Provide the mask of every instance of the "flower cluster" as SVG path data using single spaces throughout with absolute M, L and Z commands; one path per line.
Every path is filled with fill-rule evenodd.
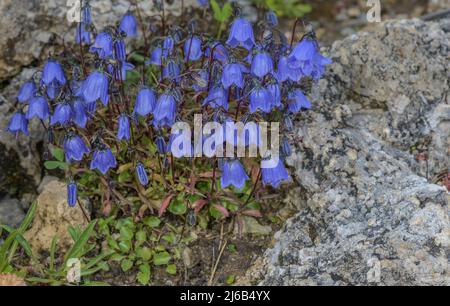
M 307 34 L 295 45 L 288 44 L 286 38 L 275 28 L 278 22 L 275 14 L 271 11 L 256 32 L 250 22 L 237 14 L 230 26 L 228 39 L 222 41 L 191 26 L 184 28 L 175 26 L 141 25 L 146 39 L 143 52 L 149 54 L 146 60 L 136 60 L 136 53 L 129 54 L 129 44 L 137 45 L 139 23 L 131 11 L 127 12 L 116 26 L 111 26 L 97 32 L 93 24 L 89 3 L 82 7 L 82 20 L 76 27 L 75 41 L 80 47 L 80 54 L 74 54 L 70 59 L 62 55 L 49 58 L 40 74 L 35 75 L 21 87 L 17 96 L 17 111 L 12 117 L 7 130 L 17 136 L 20 132 L 28 135 L 28 120 L 40 120 L 48 131 L 50 144 L 63 148 L 68 166 L 68 201 L 71 206 L 76 205 L 77 193 L 76 175 L 84 171 L 93 171 L 104 177 L 107 182 L 115 181 L 118 166 L 132 163 L 135 172 L 136 182 L 145 187 L 151 182 L 148 172 L 164 174 L 167 167 L 172 167 L 172 184 L 182 183 L 181 175 L 192 177 L 192 173 L 180 169 L 175 177 L 174 161 L 171 155 L 171 145 L 177 134 L 171 134 L 171 127 L 178 121 L 191 121 L 195 112 L 202 114 L 205 120 L 220 122 L 279 121 L 283 135 L 293 130 L 293 118 L 300 112 L 312 107 L 301 86 L 303 80 L 319 80 L 331 61 L 320 54 L 318 44 L 313 34 Z M 236 157 L 208 160 L 204 159 L 184 162 L 195 172 L 195 163 L 202 162 L 213 168 L 213 186 L 220 184 L 217 189 L 233 188 L 242 189 L 250 181 L 248 164 Z M 260 169 L 257 179 L 261 178 L 263 185 L 277 188 L 282 182 L 290 179 L 283 160 L 292 153 L 287 136 L 280 143 L 281 159 L 274 168 Z M 236 145 L 236 137 L 224 137 L 224 143 L 214 144 L 218 146 L 231 141 Z M 130 85 L 129 77 L 134 72 L 140 80 Z M 246 144 L 260 144 L 257 140 L 245 139 Z M 149 142 L 157 151 L 147 150 Z M 204 8 L 208 7 L 208 1 L 200 1 Z M 149 160 L 159 161 L 152 164 Z

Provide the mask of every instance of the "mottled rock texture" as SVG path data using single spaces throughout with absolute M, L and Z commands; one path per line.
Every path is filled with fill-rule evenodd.
M 61 250 L 66 250 L 74 243 L 68 232 L 68 226 L 77 227 L 84 229 L 87 225 L 87 221 L 79 205 L 71 209 L 67 203 L 67 189 L 66 184 L 55 180 L 52 180 L 45 185 L 42 192 L 37 199 L 37 208 L 35 217 L 31 228 L 26 232 L 24 236 L 29 242 L 33 250 L 36 254 L 43 251 L 49 251 L 53 238 L 58 235 L 58 248 Z
M 449 171 L 450 118 L 449 73 L 450 35 L 448 31 L 449 19 L 434 23 L 411 20 L 384 23 L 370 33 L 361 33 L 335 43 L 329 52 L 334 62 L 312 96 L 314 109 L 298 122 L 298 134 L 304 141 L 296 147 L 296 154 L 290 161 L 300 186 L 295 192 L 291 192 L 287 201 L 296 204 L 300 212 L 288 221 L 282 230 L 276 234 L 274 245 L 248 274 L 252 281 L 242 280 L 242 284 L 250 282 L 266 285 L 450 285 L 450 245 L 449 194 L 445 188 L 436 184 L 440 174 Z M 418 153 L 426 153 L 429 162 L 416 158 Z

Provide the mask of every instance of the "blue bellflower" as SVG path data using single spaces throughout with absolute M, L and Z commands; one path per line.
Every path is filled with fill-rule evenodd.
M 65 126 L 71 119 L 73 114 L 71 105 L 67 102 L 63 102 L 58 104 L 55 109 L 53 116 L 52 116 L 50 121 L 50 125 L 55 125 L 59 123 L 60 125 Z
M 28 128 L 28 121 L 23 113 L 19 111 L 14 114 L 11 119 L 7 128 L 7 131 L 11 132 L 13 134 L 18 135 L 20 131 L 21 132 L 26 135 L 29 135 Z
M 276 83 L 270 83 L 267 85 L 267 89 L 271 95 L 272 98 L 271 103 L 272 108 L 280 108 L 282 107 L 281 98 L 281 92 L 280 85 Z
M 88 120 L 88 116 L 86 111 L 86 107 L 84 103 L 84 102 L 79 99 L 78 99 L 74 101 L 73 106 L 73 116 L 72 120 L 77 126 L 81 128 L 85 128 Z
M 167 153 L 167 146 L 165 141 L 163 137 L 159 136 L 157 136 L 155 140 L 156 145 L 157 149 L 160 154 L 164 154 Z
M 305 66 L 310 65 L 317 51 L 316 43 L 313 39 L 305 38 L 296 45 L 288 57 L 288 63 L 291 68 L 301 68 L 302 70 L 306 68 Z
M 301 70 L 302 69 L 298 69 L 290 68 L 288 64 L 288 60 L 287 57 L 282 56 L 284 57 L 281 57 L 278 63 L 277 78 L 279 82 L 283 82 L 289 80 L 294 81 L 292 82 L 297 82 L 302 78 L 303 74 Z
M 244 88 L 244 83 L 242 69 L 240 65 L 236 63 L 231 63 L 233 64 L 228 64 L 223 68 L 222 77 L 221 81 L 225 89 L 227 89 L 231 86 L 234 85 L 240 88 Z
M 311 108 L 311 104 L 309 100 L 307 98 L 299 89 L 295 89 L 295 90 L 289 93 L 288 96 L 289 100 L 288 101 L 288 110 L 293 113 L 297 113 L 303 109 L 309 109 Z
M 195 61 L 199 60 L 202 56 L 202 43 L 201 39 L 197 36 L 193 36 L 185 41 L 184 46 L 185 61 Z
M 205 51 L 205 56 L 208 58 L 212 57 L 211 56 L 211 52 L 213 52 L 213 60 L 219 61 L 222 65 L 226 64 L 228 61 L 228 57 L 229 57 L 227 49 L 219 42 L 213 42 L 210 47 L 208 47 Z
M 282 156 L 287 157 L 291 156 L 292 154 L 292 150 L 289 143 L 288 139 L 285 137 L 284 137 L 281 143 L 280 149 Z
M 118 134 L 117 136 L 119 140 L 124 140 L 124 139 L 128 141 L 130 140 L 130 122 L 128 117 L 126 114 L 122 114 L 119 116 L 118 123 Z
M 226 110 L 228 110 L 228 94 L 226 90 L 225 90 L 221 87 L 215 87 L 210 90 L 210 91 L 205 99 L 203 103 L 203 105 L 208 105 L 213 108 L 223 107 Z
M 67 186 L 67 199 L 69 207 L 75 207 L 77 202 L 77 187 L 76 183 L 72 182 L 70 182 Z
M 171 54 L 174 48 L 175 44 L 174 40 L 171 36 L 167 36 L 164 40 L 162 46 L 162 56 L 167 57 Z
M 207 8 L 209 5 L 209 0 L 199 0 L 197 1 L 199 5 L 203 8 Z
M 268 113 L 271 111 L 272 107 L 272 98 L 270 93 L 266 88 L 262 87 L 255 87 L 250 94 L 250 103 L 249 107 L 250 113 L 254 113 L 260 110 L 263 112 Z
M 164 94 L 159 97 L 156 107 L 154 111 L 154 119 L 153 124 L 157 127 L 165 126 L 170 127 L 174 124 L 176 113 L 176 103 L 175 99 L 172 95 L 168 94 Z
M 65 140 L 63 146 L 65 154 L 66 161 L 69 162 L 76 161 L 80 161 L 82 160 L 84 155 L 89 155 L 90 150 L 80 136 L 77 135 L 72 133 L 68 133 L 70 134 L 66 135 Z
M 257 54 L 253 57 L 253 58 L 251 66 L 251 70 L 252 74 L 258 77 L 262 78 L 268 74 L 273 72 L 273 62 L 271 56 L 266 52 L 262 52 Z
M 252 26 L 249 21 L 243 18 L 238 18 L 232 23 L 230 34 L 228 39 L 226 43 L 230 46 L 234 48 L 241 46 L 248 50 L 251 50 L 255 44 L 255 40 L 253 31 Z
M 127 58 L 125 41 L 122 39 L 120 39 L 116 41 L 114 46 L 115 48 L 115 57 L 118 61 L 122 61 L 120 62 L 126 61 Z
M 136 166 L 136 173 L 139 181 L 142 186 L 147 186 L 149 182 L 147 174 L 144 166 L 142 163 L 138 162 Z
M 93 71 L 84 82 L 82 90 L 84 100 L 88 103 L 96 101 L 100 99 L 104 105 L 108 105 L 107 104 L 109 100 L 108 89 L 109 84 L 108 83 L 108 79 L 105 73 L 98 71 Z
M 159 47 L 154 49 L 153 50 L 150 56 L 150 60 L 145 62 L 148 66 L 150 64 L 160 66 L 163 64 L 162 50 L 163 49 Z
M 83 42 L 89 45 L 91 44 L 91 33 L 87 30 L 85 29 L 89 26 L 86 23 L 82 22 L 78 24 L 75 31 L 76 31 L 76 43 L 79 44 Z
M 33 97 L 30 101 L 28 109 L 26 114 L 26 118 L 29 120 L 33 118 L 33 117 L 37 117 L 42 120 L 46 120 L 50 116 L 49 107 L 47 102 L 45 98 L 41 96 L 37 96 L 39 97 Z
M 120 30 L 126 33 L 127 37 L 135 37 L 137 34 L 137 21 L 133 14 L 131 12 L 127 12 L 123 17 L 120 22 L 119 26 Z
M 174 61 L 173 60 L 169 60 L 167 64 L 163 69 L 163 73 L 162 75 L 163 79 L 167 79 L 172 80 L 176 82 L 179 82 L 180 78 L 180 68 L 178 64 Z
M 65 85 L 67 80 L 66 79 L 64 72 L 61 66 L 57 61 L 53 60 L 48 60 L 44 67 L 42 74 L 42 81 L 45 85 L 49 86 L 51 84 L 55 81 L 58 85 Z
M 105 59 L 108 57 L 112 57 L 114 52 L 113 51 L 113 39 L 110 34 L 106 33 L 107 32 L 102 32 L 95 37 L 94 43 L 90 48 L 90 52 L 98 54 L 98 55 L 101 59 Z
M 273 168 L 262 168 L 262 181 L 265 186 L 270 185 L 275 188 L 279 188 L 278 187 L 282 181 L 286 181 L 290 180 L 290 177 L 281 159 L 279 159 L 277 166 Z
M 237 159 L 230 161 L 225 161 L 222 167 L 221 188 L 225 188 L 232 185 L 238 189 L 242 189 L 244 187 L 245 183 L 249 178 L 244 169 L 241 162 Z
M 113 154 L 109 148 L 102 148 L 104 149 L 99 149 L 94 152 L 93 154 L 93 158 L 90 165 L 90 169 L 92 170 L 97 169 L 104 175 L 107 173 L 110 168 L 114 168 L 118 165 L 116 159 Z
M 134 109 L 134 113 L 139 115 L 142 116 L 146 116 L 154 111 L 156 104 L 156 97 L 154 92 L 150 88 L 144 87 L 139 92 L 136 98 L 135 106 Z
M 20 103 L 24 103 L 31 99 L 35 94 L 36 94 L 37 90 L 36 86 L 34 82 L 30 81 L 23 84 L 20 89 L 18 94 L 17 99 Z

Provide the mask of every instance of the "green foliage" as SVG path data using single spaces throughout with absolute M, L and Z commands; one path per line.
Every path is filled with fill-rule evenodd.
M 64 161 L 65 157 L 64 152 L 61 148 L 54 147 L 50 150 L 52 155 L 56 160 L 49 161 L 45 161 L 44 163 L 44 167 L 48 170 L 54 170 L 56 169 L 65 170 L 68 168 L 68 164 Z
M 261 6 L 267 9 L 274 11 L 278 16 L 282 17 L 295 18 L 299 18 L 312 11 L 312 7 L 310 4 L 306 4 L 299 0 L 253 0 L 257 6 Z
M 80 276 L 84 278 L 88 277 L 100 271 L 106 271 L 110 269 L 106 261 L 106 259 L 112 254 L 108 252 L 102 252 L 93 258 L 88 255 L 97 247 L 97 244 L 88 242 L 95 236 L 95 227 L 98 221 L 94 220 L 87 227 L 84 231 L 83 231 L 78 228 L 69 227 L 68 231 L 74 241 L 74 243 L 64 257 L 62 261 L 58 261 L 57 254 L 58 237 L 53 238 L 50 249 L 50 260 L 48 266 L 38 266 L 40 271 L 38 276 L 27 278 L 27 281 L 32 284 L 41 284 L 58 285 L 67 284 L 67 276 L 70 268 L 69 263 L 71 259 L 78 259 L 81 265 Z M 82 284 L 85 285 L 105 285 L 97 282 L 84 281 L 82 280 Z
M 3 230 L 7 232 L 8 236 L 5 241 L 0 247 L 0 273 L 11 273 L 15 270 L 11 265 L 14 255 L 15 255 L 19 245 L 20 245 L 27 255 L 28 256 L 33 259 L 33 256 L 31 248 L 29 244 L 25 239 L 23 235 L 31 223 L 34 217 L 36 210 L 37 205 L 35 201 L 30 207 L 26 216 L 22 222 L 18 229 L 14 229 L 5 225 L 0 225 L 0 235 L 2 235 Z
M 230 2 L 226 2 L 222 7 L 214 0 L 211 0 L 210 3 L 214 14 L 213 15 L 214 19 L 220 23 L 217 37 L 220 38 L 225 27 L 226 22 L 228 22 L 228 21 L 232 15 L 233 10 L 232 6 Z

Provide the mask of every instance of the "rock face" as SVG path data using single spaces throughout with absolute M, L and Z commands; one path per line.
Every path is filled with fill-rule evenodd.
M 26 232 L 24 236 L 29 242 L 32 247 L 34 253 L 39 253 L 43 251 L 49 251 L 53 239 L 57 234 L 58 238 L 58 245 L 59 249 L 64 250 L 71 246 L 73 242 L 67 230 L 69 226 L 77 227 L 78 225 L 82 230 L 86 227 L 88 222 L 84 216 L 82 211 L 79 206 L 70 209 L 67 203 L 67 197 L 66 184 L 53 180 L 43 187 L 43 191 L 39 196 L 37 200 L 37 208 L 32 227 Z
M 314 107 L 299 124 L 298 135 L 304 138 L 290 162 L 295 170 L 295 175 L 301 186 L 288 200 L 296 203 L 301 211 L 288 221 L 284 228 L 276 234 L 274 247 L 267 251 L 258 266 L 248 272 L 253 282 L 265 285 L 450 285 L 450 196 L 445 188 L 436 184 L 440 174 L 449 172 L 450 117 L 449 72 L 450 35 L 448 31 L 449 19 L 434 24 L 413 20 L 384 23 L 371 33 L 361 33 L 334 44 L 330 52 L 334 63 L 311 97 Z M 427 156 L 427 161 L 416 157 Z

